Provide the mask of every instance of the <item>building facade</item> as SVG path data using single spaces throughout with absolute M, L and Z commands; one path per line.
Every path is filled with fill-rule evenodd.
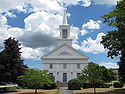
M 78 78 L 80 75 L 82 69 L 85 68 L 85 67 L 88 63 L 88 57 L 86 55 L 82 54 L 78 51 L 72 47 L 72 39 L 70 39 L 70 25 L 68 25 L 67 20 L 67 15 L 65 10 L 64 12 L 62 25 L 59 26 L 60 34 L 60 38 L 56 41 L 58 41 L 58 43 L 57 47 L 48 53 L 43 56 L 42 56 L 41 60 L 42 59 L 43 68 L 46 70 L 48 70 L 50 74 L 54 76 L 55 80 L 55 82 L 67 82 L 72 79 L 74 78 Z

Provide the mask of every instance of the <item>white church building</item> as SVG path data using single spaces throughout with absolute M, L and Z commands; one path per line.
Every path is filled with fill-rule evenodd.
M 80 75 L 81 71 L 88 63 L 88 57 L 85 55 L 81 53 L 72 47 L 72 39 L 70 39 L 70 26 L 67 21 L 67 17 L 66 10 L 64 13 L 62 25 L 59 26 L 60 34 L 60 38 L 56 41 L 58 41 L 58 43 L 57 47 L 43 56 L 42 56 L 41 60 L 42 59 L 43 68 L 44 70 L 48 70 L 49 72 L 49 74 L 53 75 L 55 79 L 55 82 L 67 82 L 72 79 L 74 78 L 78 78 Z

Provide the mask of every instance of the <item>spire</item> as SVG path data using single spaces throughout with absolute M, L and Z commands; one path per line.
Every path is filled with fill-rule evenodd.
M 62 25 L 68 25 L 67 18 L 66 8 L 64 8 L 64 12 Z

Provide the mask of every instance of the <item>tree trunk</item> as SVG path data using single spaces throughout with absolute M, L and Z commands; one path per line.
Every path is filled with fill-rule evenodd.
M 94 86 L 94 94 L 96 94 L 96 88 Z
M 123 78 L 123 82 L 125 82 L 125 52 L 123 50 L 122 52 L 122 56 L 120 57 L 119 68 L 119 75 Z
M 37 94 L 37 87 L 35 90 L 35 94 Z
M 96 94 L 96 90 L 95 83 L 93 83 L 94 93 L 95 94 Z

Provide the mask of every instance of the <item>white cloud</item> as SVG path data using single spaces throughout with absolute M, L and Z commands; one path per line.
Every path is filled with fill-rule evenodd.
M 32 59 L 36 60 L 36 59 L 40 60 L 41 59 L 41 55 L 42 56 L 49 51 L 51 51 L 54 47 L 55 46 L 47 47 L 43 47 L 32 49 L 34 48 L 23 46 L 25 45 L 21 45 L 22 49 L 21 50 L 22 53 L 21 54 L 22 58 L 26 60 L 27 59 Z
M 11 12 L 7 11 L 8 12 L 5 12 L 4 16 L 15 17 L 17 16 Z
M 1 14 L 0 15 L 0 27 L 2 27 L 6 26 L 7 22 L 7 18 Z
M 95 4 L 101 4 L 112 5 L 116 5 L 118 3 L 116 2 L 121 0 L 93 0 L 95 1 Z
M 17 27 L 11 27 L 7 25 L 5 24 L 7 24 L 7 20 L 5 16 L 2 16 L 0 13 L 0 49 L 1 51 L 4 47 L 3 41 L 8 38 L 11 37 L 13 37 L 17 39 L 21 36 L 23 36 L 24 32 L 27 32 L 23 29 L 21 29 Z M 22 57 L 25 59 L 38 58 L 36 57 L 41 55 L 41 53 L 40 49 L 34 49 L 23 46 L 21 50 L 23 53 L 22 52 Z
M 45 0 L 47 1 L 41 0 L 0 0 L 0 13 L 7 12 L 8 10 L 15 9 L 19 9 L 17 10 L 26 12 L 27 10 L 28 5 L 26 4 L 31 4 L 32 8 L 33 6 L 33 11 L 45 10 L 49 12 L 56 12 L 60 10 L 62 10 L 62 8 L 58 2 L 56 1 L 58 0 Z M 30 9 L 29 10 L 30 12 Z
M 62 11 L 62 6 L 64 3 L 68 6 L 73 5 L 78 5 L 78 4 L 82 6 L 87 7 L 91 5 L 91 0 L 44 0 L 46 1 L 42 0 L 0 0 L 0 13 L 7 11 L 11 9 L 17 9 L 21 11 L 25 11 L 27 10 L 23 7 L 27 7 L 26 6 L 28 3 L 32 5 L 34 9 L 34 11 L 43 10 L 45 10 L 51 12 L 56 12 L 58 11 L 59 13 L 61 9 Z
M 80 31 L 82 36 L 88 33 L 88 31 L 83 29 L 83 30 Z
M 104 67 L 109 68 L 118 69 L 120 67 L 116 64 L 118 63 L 107 62 L 103 62 L 98 64 L 101 66 L 106 66 Z
M 42 0 L 0 0 L 0 13 L 6 12 L 11 9 L 18 9 L 18 10 L 26 12 L 28 10 L 24 8 L 28 7 L 27 6 L 27 4 L 32 4 L 30 5 L 34 8 L 30 8 L 34 11 L 36 11 L 45 10 L 52 13 L 57 12 L 62 12 L 59 10 L 61 10 L 64 8 L 62 7 L 64 3 L 66 6 L 76 5 L 80 5 L 86 7 L 90 6 L 92 3 L 92 1 L 94 1 L 96 5 L 97 4 L 107 4 L 116 5 L 117 1 L 119 1 L 119 0 L 44 0 L 46 1 Z
M 91 3 L 92 5 L 91 0 L 86 0 L 82 1 L 84 2 L 81 6 L 87 7 L 91 5 Z
M 51 14 L 47 13 L 49 12 L 42 11 L 40 12 L 36 12 L 32 14 L 31 15 L 24 19 L 26 31 L 28 31 L 24 33 L 25 37 L 21 36 L 20 38 L 23 44 L 24 42 L 26 46 L 26 43 L 28 47 L 28 45 L 31 47 L 35 46 L 36 47 L 49 46 L 56 43 L 55 41 L 58 36 L 59 38 L 59 31 L 58 27 L 60 23 L 61 25 L 62 16 L 58 14 L 57 15 Z M 29 45 L 29 41 L 30 42 L 31 42 L 33 43 Z M 39 45 L 34 45 L 37 43 Z
M 74 5 L 74 6 L 79 4 L 80 5 L 86 7 L 90 6 L 91 4 L 91 0 L 56 0 L 59 2 L 63 5 L 64 4 L 66 4 L 66 6 Z
M 14 37 L 17 38 L 22 35 L 24 30 L 17 27 L 12 27 L 8 25 L 7 24 L 7 19 L 4 15 L 3 17 L 0 13 L 0 50 L 2 50 L 4 46 L 3 43 L 4 40 L 10 37 Z
M 8 28 L 7 31 L 10 35 L 10 37 L 18 38 L 18 37 L 22 36 L 25 31 L 26 30 L 16 27 L 10 27 L 12 28 Z
M 72 40 L 73 38 L 73 42 L 76 42 L 78 38 L 78 33 L 79 35 L 80 31 L 78 27 L 71 26 L 70 36 Z
M 72 47 L 78 50 L 82 48 L 76 43 L 74 43 L 73 42 Z
M 3 17 L 0 13 L 0 50 L 3 49 L 3 43 L 4 39 L 8 37 L 9 33 L 7 31 L 8 25 L 6 25 L 7 23 L 7 19 L 4 15 Z
M 101 32 L 101 33 L 98 34 L 95 40 L 94 40 L 89 37 L 90 38 L 86 38 L 88 39 L 83 41 L 81 47 L 79 48 L 85 52 L 90 52 L 94 54 L 101 53 L 105 52 L 105 50 L 102 44 L 100 44 L 101 39 L 102 41 L 102 36 L 106 35 L 105 34 Z
M 26 47 L 22 45 L 21 53 L 22 52 L 24 53 L 21 54 L 23 59 L 40 59 L 40 58 L 43 54 L 40 48 L 35 49 L 28 47 Z
M 24 6 L 24 4 L 25 0 L 0 0 L 0 13 L 3 12 L 7 11 L 11 9 L 14 9 L 18 6 Z
M 47 1 L 41 0 L 28 0 L 28 3 L 32 4 L 32 5 L 35 9 L 36 10 L 45 10 L 49 12 L 58 12 L 56 11 L 60 12 L 58 11 L 62 10 L 62 8 L 58 2 L 56 1 L 58 0 L 45 0 Z
M 104 51 L 104 49 L 103 45 L 100 44 L 101 39 L 102 41 L 101 36 L 106 35 L 103 33 L 99 33 L 97 36 L 96 40 L 93 40 L 89 37 L 86 41 L 85 39 L 80 47 L 77 42 L 78 37 L 79 33 L 82 37 L 83 36 L 93 30 L 97 30 L 101 28 L 100 25 L 102 23 L 101 20 L 99 20 L 95 21 L 90 19 L 88 22 L 82 25 L 82 29 L 81 30 L 77 27 L 73 27 L 73 28 L 75 32 L 71 32 L 71 35 L 74 36 L 73 38 L 72 36 L 73 40 L 75 36 L 75 38 L 76 38 L 72 45 L 74 48 L 80 50 L 78 49 L 85 51 L 86 52 L 90 52 L 96 54 Z M 102 46 L 102 50 L 98 51 L 97 50 L 96 48 L 98 48 L 96 47 L 101 48 Z
M 87 23 L 82 25 L 83 30 L 84 29 L 88 29 L 92 30 L 96 29 L 100 29 L 100 25 L 101 21 L 100 20 L 96 21 L 90 19 Z
M 49 12 L 42 11 L 40 12 L 36 12 L 30 15 L 26 18 L 24 19 L 25 25 L 25 32 L 23 32 L 23 35 L 19 37 L 19 39 L 24 46 L 22 52 L 23 52 L 22 54 L 23 58 L 29 59 L 34 58 L 41 57 L 42 55 L 45 51 L 45 50 L 49 51 L 52 47 L 53 48 L 56 42 L 56 38 L 59 37 L 59 32 L 58 25 L 61 24 L 62 16 L 59 14 L 56 15 L 48 13 Z
M 93 21 L 95 20 L 90 19 L 88 22 L 82 25 L 82 29 L 80 31 L 79 29 L 79 34 L 80 32 L 81 36 L 83 36 L 91 31 L 92 33 L 93 30 L 97 30 L 101 28 L 100 24 L 102 23 L 101 20 Z
M 38 29 L 39 29 L 46 34 L 52 35 L 56 37 L 57 37 L 59 33 L 57 29 L 58 29 L 58 25 L 61 24 L 62 16 L 58 14 L 57 15 L 51 14 L 47 13 L 49 12 L 42 11 L 40 12 L 36 12 L 32 14 L 26 18 L 24 20 L 25 24 L 25 28 L 29 31 L 36 32 L 37 30 Z

